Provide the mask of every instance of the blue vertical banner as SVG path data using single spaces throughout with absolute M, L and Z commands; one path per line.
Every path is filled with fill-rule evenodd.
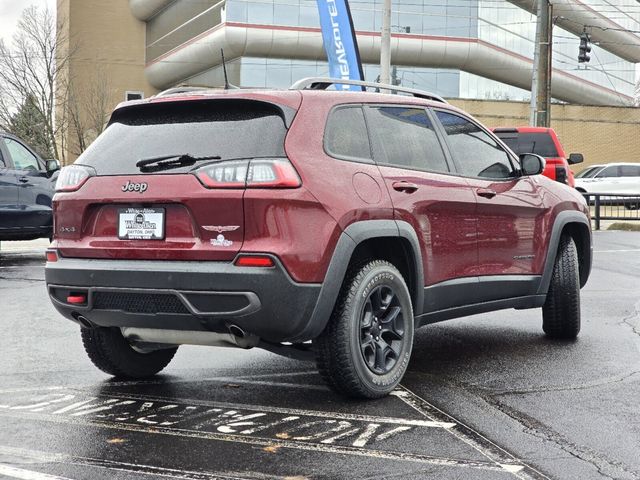
M 364 80 L 364 76 L 351 15 L 347 0 L 317 0 L 324 47 L 327 54 L 331 78 L 358 80 Z M 351 90 L 362 91 L 362 87 L 353 85 L 336 85 L 337 90 Z

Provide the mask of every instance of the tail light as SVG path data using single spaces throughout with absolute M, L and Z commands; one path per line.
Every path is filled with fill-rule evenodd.
M 72 165 L 63 167 L 57 179 L 55 188 L 56 192 L 69 192 L 78 190 L 90 177 L 96 174 L 95 170 L 91 167 L 82 165 Z
M 220 162 L 204 166 L 196 170 L 195 174 L 204 186 L 208 188 L 295 188 L 301 186 L 301 180 L 293 166 L 287 158 L 270 158 L 268 159 L 260 159 Z
M 557 165 L 555 169 L 556 177 L 556 181 L 566 184 L 570 183 L 569 182 L 568 178 L 567 169 L 562 165 Z

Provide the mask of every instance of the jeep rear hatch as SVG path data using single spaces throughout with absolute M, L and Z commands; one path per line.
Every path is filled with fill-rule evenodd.
M 232 260 L 241 248 L 244 237 L 243 197 L 245 188 L 266 187 L 284 188 L 299 186 L 299 178 L 285 156 L 286 117 L 291 114 L 290 108 L 256 100 L 223 98 L 161 102 L 126 106 L 115 111 L 107 128 L 66 172 L 62 171 L 55 203 L 55 214 L 57 246 L 63 256 L 91 258 L 202 260 Z

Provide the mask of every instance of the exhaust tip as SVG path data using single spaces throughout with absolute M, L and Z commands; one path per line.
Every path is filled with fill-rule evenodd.
M 77 312 L 72 312 L 72 316 L 77 322 L 81 324 L 82 327 L 87 328 L 93 328 L 93 326 L 89 320 L 85 317 Z
M 247 335 L 246 334 L 243 329 L 236 325 L 230 325 L 228 328 L 229 332 L 233 335 L 239 338 L 243 338 Z

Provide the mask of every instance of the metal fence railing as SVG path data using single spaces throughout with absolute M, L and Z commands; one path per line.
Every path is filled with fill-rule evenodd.
M 583 194 L 589 206 L 595 230 L 600 230 L 601 221 L 606 220 L 629 221 L 640 221 L 640 194 L 585 193 Z

